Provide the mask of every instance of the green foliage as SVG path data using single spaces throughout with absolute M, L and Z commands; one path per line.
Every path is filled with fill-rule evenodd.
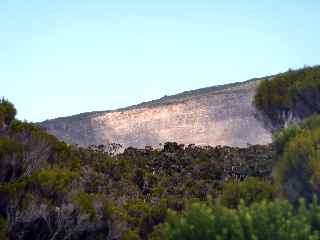
M 121 208 L 117 206 L 114 202 L 107 199 L 104 199 L 103 203 L 103 207 L 104 213 L 103 213 L 107 219 L 117 218 L 118 220 L 123 221 L 127 221 L 128 215 L 124 208 Z
M 74 196 L 73 201 L 76 205 L 80 207 L 80 211 L 85 214 L 88 214 L 91 219 L 96 219 L 96 211 L 93 205 L 93 196 L 85 192 L 81 191 L 79 193 Z
M 312 192 L 320 194 L 320 156 L 319 152 L 320 136 L 320 128 L 313 131 L 305 130 L 301 133 L 290 140 L 286 145 L 284 153 L 281 156 L 276 169 L 278 183 L 282 186 L 284 193 L 290 200 L 295 201 L 298 197 L 302 196 L 310 199 Z
M 229 209 L 218 203 L 213 204 L 196 203 L 192 205 L 181 215 L 174 213 L 168 218 L 166 223 L 157 228 L 153 234 L 151 239 L 186 240 L 200 239 L 204 240 L 208 239 L 227 240 L 294 240 L 319 239 L 319 230 L 320 210 L 319 205 L 315 202 L 307 209 L 303 201 L 300 204 L 298 211 L 295 211 L 292 205 L 286 201 L 277 200 L 273 202 L 263 202 L 255 203 L 248 207 L 242 205 L 237 209 Z
M 1 128 L 3 123 L 7 125 L 11 125 L 10 124 L 14 119 L 17 113 L 17 112 L 13 104 L 4 98 L 0 100 L 0 128 Z
M 15 178 L 19 177 L 21 174 L 23 167 L 24 167 L 22 163 L 23 161 L 23 152 L 25 147 L 21 144 L 15 140 L 14 140 L 7 138 L 0 138 L 0 183 L 3 182 L 8 182 Z
M 276 191 L 274 186 L 267 182 L 258 179 L 253 177 L 251 177 L 241 182 L 237 182 L 231 181 L 226 184 L 223 189 L 223 192 L 221 196 L 221 200 L 223 204 L 229 207 L 234 208 L 239 206 L 241 199 L 245 205 L 249 205 L 255 202 L 266 200 L 273 200 L 275 196 Z
M 293 124 L 273 134 L 273 144 L 276 154 L 279 155 L 283 153 L 285 149 L 288 142 L 289 141 L 295 137 L 300 133 L 301 133 L 301 129 L 299 125 Z
M 308 108 L 310 113 L 307 113 L 310 115 L 315 112 L 319 111 L 319 105 L 312 100 L 320 97 L 320 66 L 315 67 L 309 67 L 294 71 L 289 71 L 279 75 L 271 79 L 264 80 L 260 83 L 255 99 L 255 103 L 258 109 L 259 109 L 268 115 L 273 121 L 281 121 L 281 112 L 291 112 L 296 113 L 300 112 L 299 107 Z M 307 117 L 306 115 L 301 117 Z
M 304 129 L 313 130 L 319 128 L 320 128 L 320 115 L 315 115 L 309 118 L 305 119 L 303 123 L 301 123 L 301 128 Z
M 62 142 L 55 141 L 53 145 L 52 150 L 51 161 L 55 163 L 56 165 L 70 169 L 72 171 L 78 172 L 80 171 L 82 162 L 80 158 L 80 152 L 75 149 L 74 146 L 67 145 L 66 143 Z
M 289 198 L 290 201 L 296 202 L 299 197 L 303 197 L 310 201 L 312 197 L 312 194 L 316 194 L 320 197 L 320 154 L 319 150 L 320 138 L 320 117 L 318 114 L 307 119 L 299 125 L 292 125 L 287 128 L 280 131 L 274 135 L 274 140 L 275 158 L 277 162 L 275 169 L 275 173 L 277 184 L 281 189 L 285 197 Z
M 128 219 L 130 224 L 135 226 L 138 227 L 140 226 L 144 218 L 149 213 L 150 209 L 150 208 L 149 204 L 141 200 L 136 200 L 138 201 L 131 201 L 127 203 L 126 202 L 125 208 L 129 218 Z
M 320 115 L 314 115 L 310 117 L 305 119 L 302 123 L 298 124 L 294 124 L 290 125 L 286 128 L 284 128 L 280 130 L 273 135 L 273 145 L 275 149 L 277 154 L 280 155 L 284 152 L 286 147 L 290 140 L 294 139 L 295 137 L 305 131 L 313 131 L 319 128 L 320 128 Z
M 154 226 L 164 222 L 167 210 L 167 206 L 166 203 L 162 202 L 158 204 L 153 206 L 146 202 L 141 200 L 137 200 L 135 201 L 131 201 L 126 204 L 124 208 L 127 213 L 127 221 L 132 228 L 137 230 L 142 237 L 145 238 L 152 232 Z
M 21 159 L 22 157 L 23 149 L 24 149 L 23 145 L 14 140 L 7 138 L 0 138 L 0 161 L 6 156 L 15 154 L 18 159 Z
M 29 177 L 28 181 L 29 185 L 33 186 L 34 189 L 37 190 L 43 191 L 43 193 L 48 194 L 50 197 L 52 193 L 53 194 L 61 192 L 66 192 L 67 190 L 67 186 L 73 181 L 75 180 L 80 176 L 76 173 L 68 170 L 55 167 L 54 167 L 46 169 L 42 169 L 36 172 L 31 176 Z
M 162 202 L 157 205 L 150 207 L 150 209 L 146 215 L 143 220 L 140 228 L 140 232 L 142 236 L 149 236 L 149 234 L 153 231 L 154 227 L 161 223 L 163 223 L 167 214 L 167 212 L 168 206 Z
M 142 239 L 140 238 L 138 233 L 137 232 L 132 230 L 130 230 L 126 231 L 123 235 L 123 238 L 121 239 L 126 240 L 138 240 Z
M 24 189 L 25 189 L 26 185 L 27 185 L 27 181 L 24 179 L 19 179 L 21 180 L 17 181 L 2 183 L 0 186 L 0 195 L 3 196 L 11 196 L 12 198 L 16 198 L 19 193 Z
M 12 137 L 19 138 L 24 137 L 23 141 L 28 143 L 28 145 L 33 145 L 34 148 L 45 143 L 48 145 L 52 145 L 53 146 L 58 143 L 58 141 L 56 137 L 47 133 L 37 125 L 36 124 L 18 120 L 13 120 L 10 127 Z
M 8 226 L 6 220 L 1 217 L 0 218 L 0 239 L 2 240 L 6 240 L 10 239 L 8 237 Z
M 11 130 L 14 132 L 22 132 L 24 130 L 31 131 L 29 132 L 36 130 L 34 129 L 38 129 L 39 128 L 34 125 L 34 124 L 26 122 L 27 121 L 22 121 L 15 119 L 14 121 L 13 119 L 11 126 Z

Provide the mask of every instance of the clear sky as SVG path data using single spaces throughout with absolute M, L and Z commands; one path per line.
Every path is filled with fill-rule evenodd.
M 285 71 L 289 68 L 296 68 L 320 63 L 320 0 L 272 0 L 268 1 L 242 0 L 163 0 L 159 1 L 143 0 L 0 0 L 0 96 L 4 96 L 15 104 L 19 113 L 17 117 L 31 121 L 37 121 L 89 111 L 114 109 L 193 89 L 232 82 L 236 82 Z

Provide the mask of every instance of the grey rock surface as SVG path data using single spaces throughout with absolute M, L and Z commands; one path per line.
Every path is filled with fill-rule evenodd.
M 49 132 L 65 142 L 83 146 L 115 143 L 119 143 L 126 147 L 133 147 L 142 148 L 147 145 L 157 147 L 161 143 L 172 141 L 185 144 L 210 145 L 224 145 L 242 147 L 252 144 L 267 144 L 271 142 L 271 130 L 266 127 L 253 104 L 253 99 L 260 79 L 255 79 L 242 83 L 238 83 L 186 92 L 176 95 L 122 109 L 111 111 L 86 113 L 64 118 L 60 118 L 46 121 L 40 124 Z

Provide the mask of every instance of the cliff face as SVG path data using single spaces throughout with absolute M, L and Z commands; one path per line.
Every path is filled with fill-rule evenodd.
M 78 144 L 82 146 L 115 143 L 119 143 L 126 147 L 130 146 L 140 148 L 147 145 L 154 146 L 170 141 L 186 144 L 213 145 L 224 145 L 242 147 L 248 144 L 266 144 L 271 142 L 271 131 L 265 127 L 262 117 L 258 117 L 258 113 L 252 103 L 258 84 L 260 80 L 253 80 L 243 83 L 239 83 L 216 87 L 201 89 L 163 98 L 158 100 L 115 111 L 86 113 L 74 116 L 46 121 L 40 124 L 50 133 L 68 143 Z

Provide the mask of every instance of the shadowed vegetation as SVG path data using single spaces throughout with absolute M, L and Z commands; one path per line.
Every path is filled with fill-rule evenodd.
M 267 80 L 263 80 L 259 86 L 255 98 L 255 103 L 258 109 L 267 115 L 273 123 L 281 127 L 285 124 L 289 117 L 293 117 L 301 119 L 308 117 L 315 113 L 320 113 L 320 66 L 314 67 L 307 67 L 297 70 L 289 70 L 289 71 L 278 75 Z

